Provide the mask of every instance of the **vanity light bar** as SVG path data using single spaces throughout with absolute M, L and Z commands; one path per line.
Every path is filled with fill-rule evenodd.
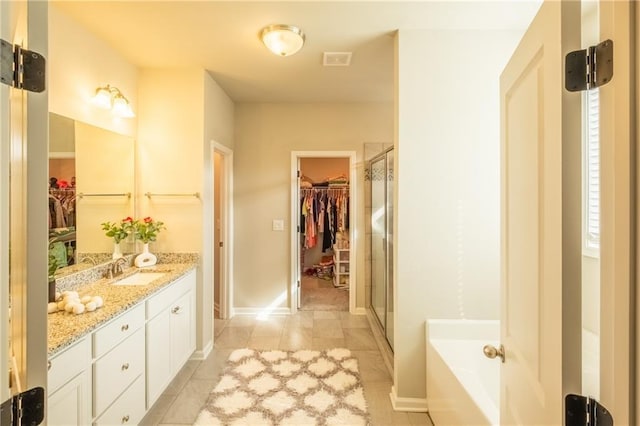
M 156 193 L 146 192 L 144 195 L 149 198 L 153 196 L 172 197 L 194 197 L 200 199 L 200 194 L 199 192 L 191 193 Z

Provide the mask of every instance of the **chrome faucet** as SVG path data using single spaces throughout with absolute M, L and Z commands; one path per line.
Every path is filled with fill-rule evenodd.
M 124 268 L 128 261 L 124 258 L 119 258 L 115 260 L 109 265 L 107 272 L 107 278 L 111 279 L 115 277 L 124 273 Z

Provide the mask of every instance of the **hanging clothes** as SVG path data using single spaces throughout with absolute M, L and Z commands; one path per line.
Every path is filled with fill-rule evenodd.
M 339 188 L 327 187 L 322 188 L 316 187 L 312 189 L 301 188 L 301 197 L 300 201 L 301 211 L 301 232 L 303 236 L 303 245 L 305 249 L 314 248 L 321 236 L 323 253 L 335 244 L 338 233 L 349 229 L 349 197 L 348 188 L 343 185 Z

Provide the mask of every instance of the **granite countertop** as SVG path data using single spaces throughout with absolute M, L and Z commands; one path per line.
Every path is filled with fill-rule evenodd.
M 88 312 L 78 315 L 61 311 L 48 315 L 48 357 L 52 356 L 136 304 L 170 284 L 191 270 L 196 268 L 197 263 L 174 263 L 172 264 L 158 264 L 152 267 L 139 268 L 130 267 L 125 270 L 124 274 L 113 279 L 103 278 L 85 285 L 77 289 L 81 297 L 85 295 L 96 296 L 101 296 L 104 302 L 104 306 L 92 312 Z M 166 275 L 145 285 L 112 285 L 113 282 L 142 270 L 152 272 L 167 272 Z

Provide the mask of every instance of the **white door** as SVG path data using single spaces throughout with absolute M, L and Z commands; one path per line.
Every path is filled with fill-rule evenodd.
M 545 1 L 504 70 L 501 79 L 502 235 L 502 285 L 501 340 L 507 356 L 501 371 L 501 425 L 563 425 L 563 396 L 569 392 L 579 392 L 580 372 L 580 161 L 580 94 L 565 92 L 562 69 L 565 54 L 580 47 L 580 3 Z M 572 307 L 570 296 L 574 290 L 577 296 Z

